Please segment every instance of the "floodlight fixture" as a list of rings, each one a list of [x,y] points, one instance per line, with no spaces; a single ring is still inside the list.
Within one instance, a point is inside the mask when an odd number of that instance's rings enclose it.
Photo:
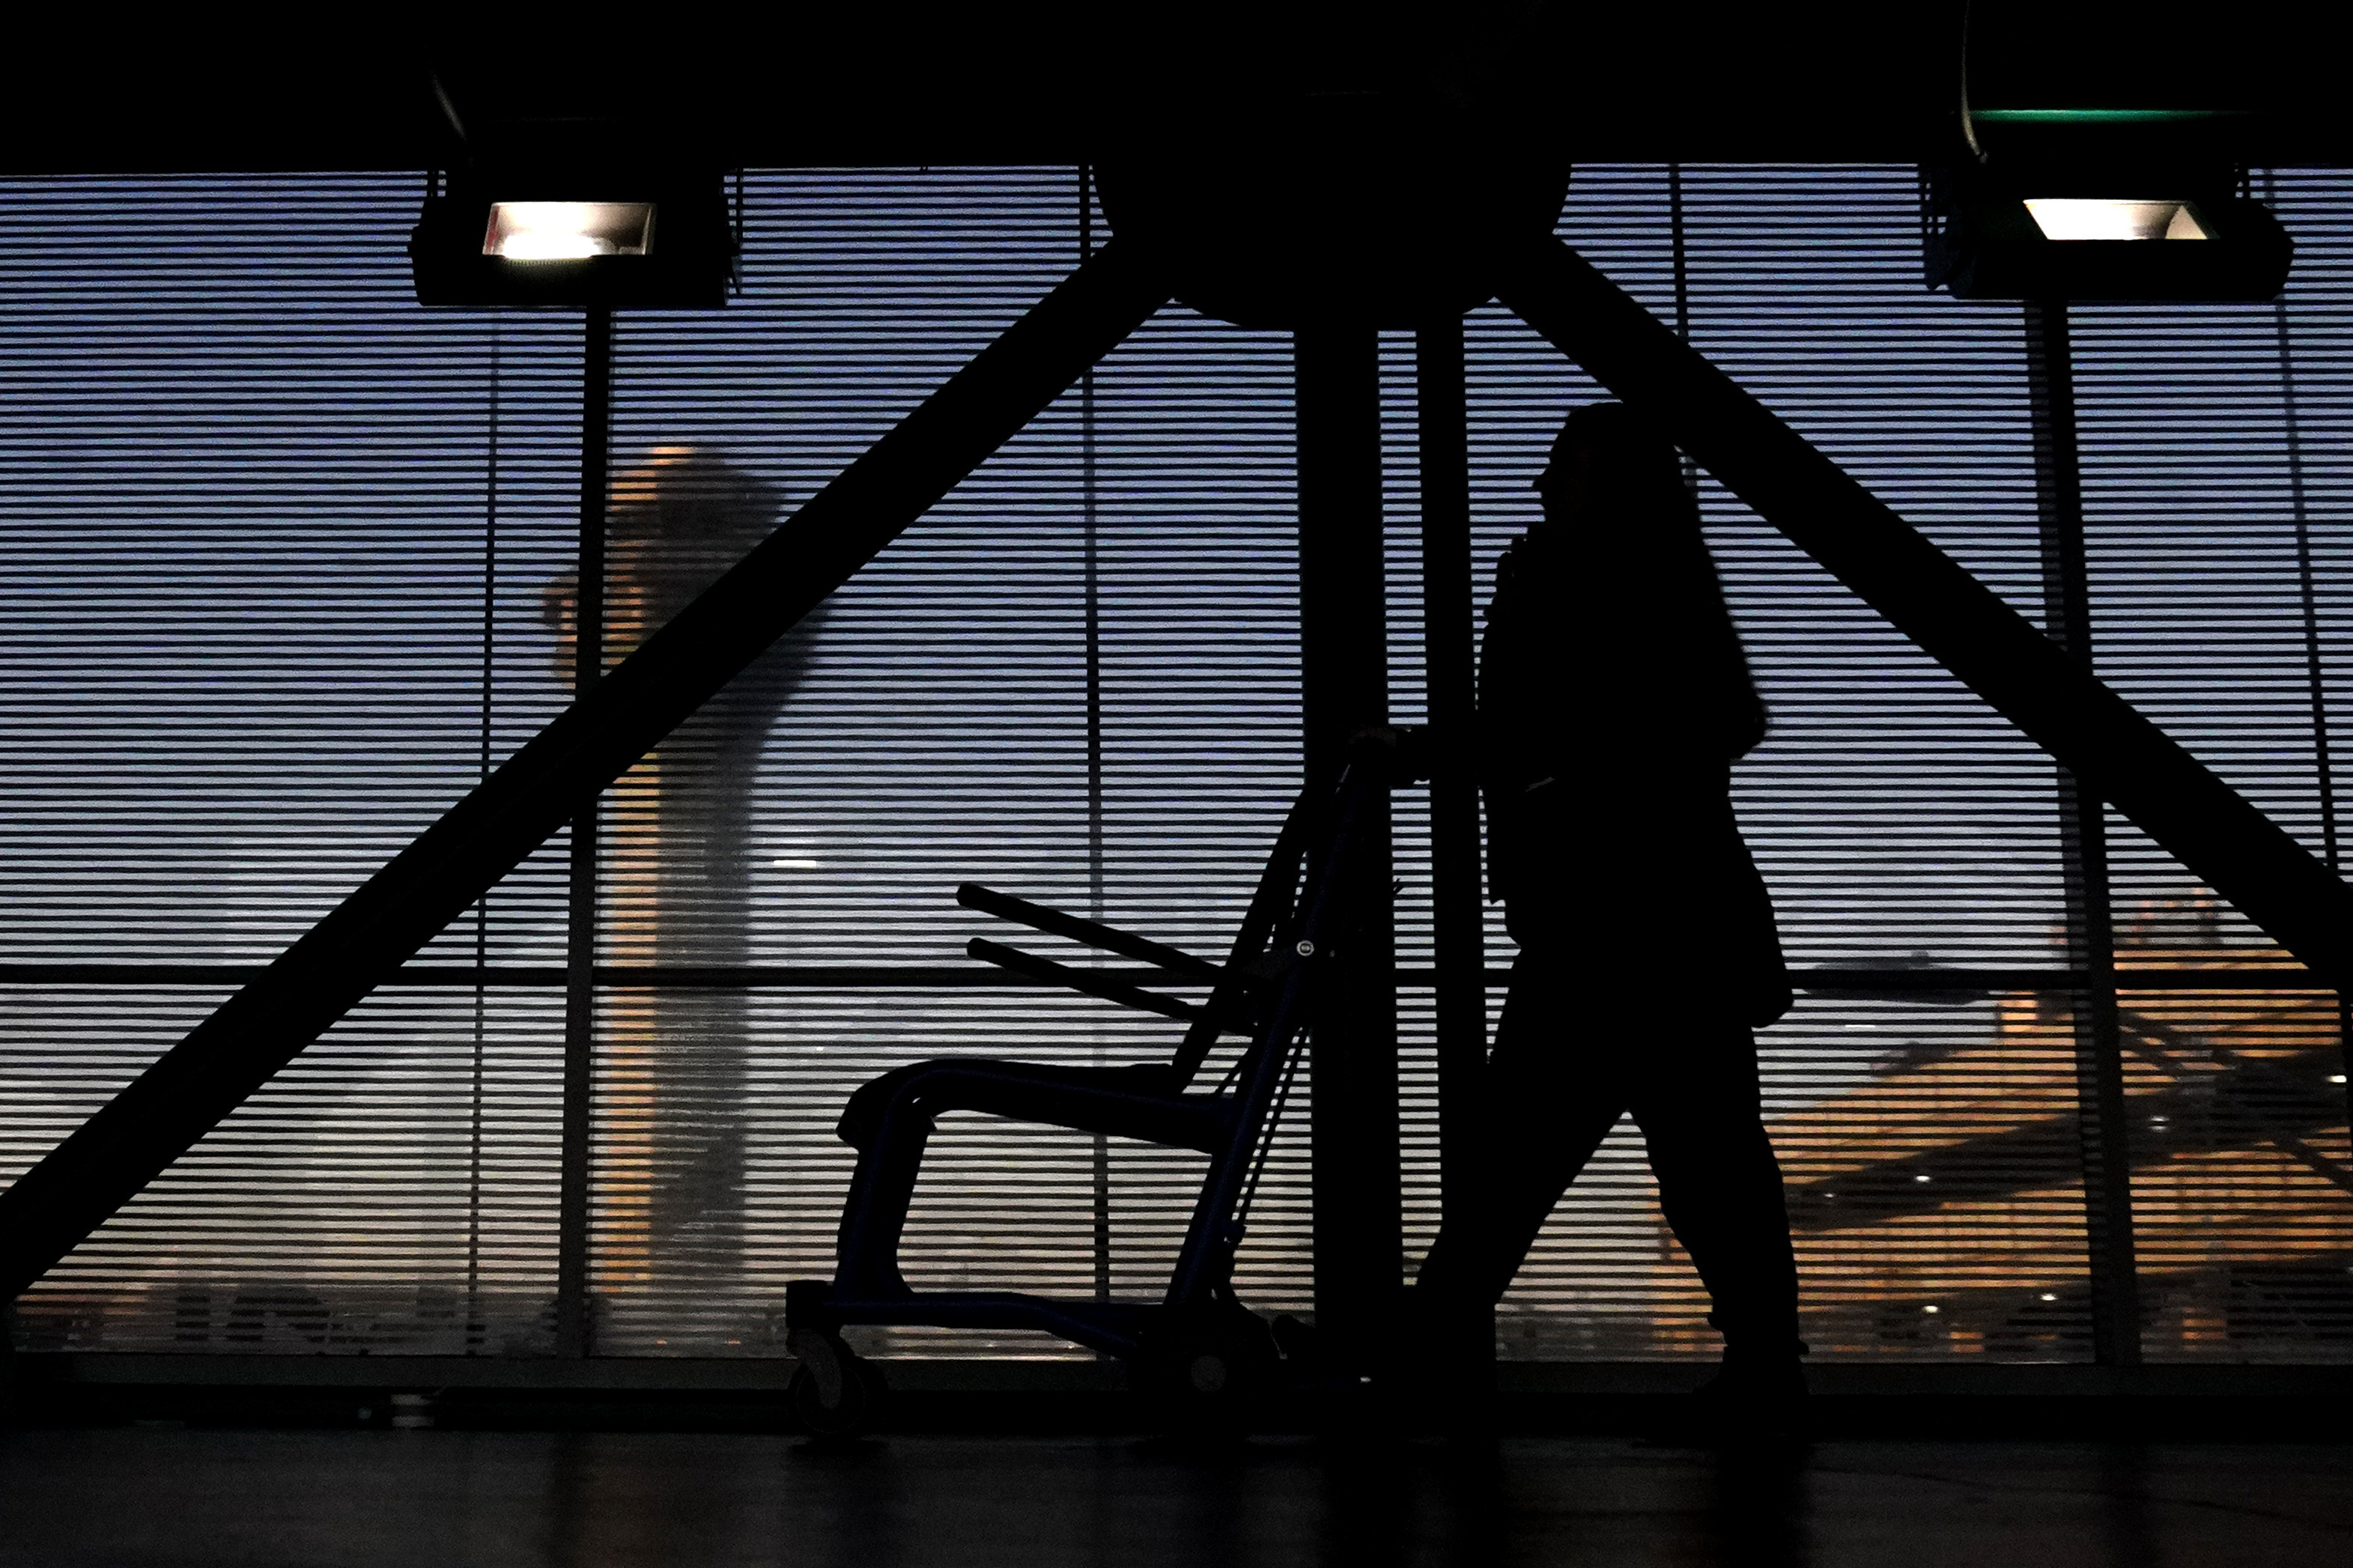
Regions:
[[[722,174],[718,171],[540,166],[480,167],[460,172],[428,196],[409,246],[418,301],[428,306],[505,306],[692,308],[723,306],[733,284],[739,237]]]
[[[2041,233],[2048,239],[2064,241],[2096,241],[2207,240],[2211,237],[2197,218],[2195,205],[2188,201],[2111,199],[2073,197],[2028,197],[2023,203]]]
[[[1931,173],[1926,202],[1924,245],[1926,281],[1961,299],[2109,301],[2269,300],[2283,288],[2293,258],[2293,241],[2265,207],[2235,193],[2234,172],[2227,168],[2137,167],[2107,163],[2090,166],[2042,161],[1964,160]]]
[[[604,256],[643,257],[649,253],[656,206],[649,202],[581,202],[510,201],[491,203],[482,254],[522,261],[568,260]]]

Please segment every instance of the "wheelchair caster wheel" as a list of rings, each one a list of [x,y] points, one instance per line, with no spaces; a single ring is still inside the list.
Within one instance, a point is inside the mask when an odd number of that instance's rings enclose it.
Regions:
[[[1229,1355],[1220,1350],[1207,1349],[1195,1352],[1185,1364],[1184,1383],[1194,1396],[1204,1399],[1216,1399],[1224,1396],[1235,1384],[1239,1371]]]
[[[800,1361],[787,1388],[794,1413],[809,1434],[819,1437],[852,1436],[867,1429],[886,1389],[880,1372],[834,1334],[795,1334],[788,1347]]]
[[[1173,1432],[1199,1435],[1239,1434],[1247,1431],[1279,1375],[1279,1366],[1269,1346],[1242,1336],[1218,1335],[1183,1340],[1163,1345],[1157,1354],[1132,1368],[1133,1385],[1153,1409],[1158,1424]]]

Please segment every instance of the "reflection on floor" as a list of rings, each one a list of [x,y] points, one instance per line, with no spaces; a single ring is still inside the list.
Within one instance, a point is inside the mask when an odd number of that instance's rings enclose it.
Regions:
[[[1482,1446],[1270,1439],[1206,1450],[1124,1437],[897,1436],[835,1450],[774,1435],[227,1430],[111,1428],[0,1434],[0,1565],[399,1565],[684,1563],[857,1568],[1205,1564],[1772,1564],[2151,1568],[2353,1563],[2353,1447],[1831,1442],[1796,1458],[1721,1456],[1597,1437],[1514,1437]]]

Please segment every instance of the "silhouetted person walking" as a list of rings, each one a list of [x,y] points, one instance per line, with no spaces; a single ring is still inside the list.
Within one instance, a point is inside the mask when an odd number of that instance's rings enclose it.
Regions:
[[[1641,1128],[1667,1218],[1702,1275],[1726,1348],[1715,1394],[1775,1399],[1801,1394],[1796,1277],[1779,1171],[1762,1123],[1753,1028],[1778,1019],[1791,1001],[1767,894],[1740,836],[1729,799],[1729,765],[1762,740],[1767,724],[1672,447],[1619,405],[1601,403],[1570,415],[1536,483],[1545,517],[1502,558],[1482,652],[1479,696],[1491,896],[1502,899],[1519,954],[1483,1083],[1480,1144],[1486,1159],[1481,1231],[1441,1233],[1419,1276],[1418,1305],[1433,1315],[1484,1311],[1503,1296],[1551,1210],[1622,1114]]]

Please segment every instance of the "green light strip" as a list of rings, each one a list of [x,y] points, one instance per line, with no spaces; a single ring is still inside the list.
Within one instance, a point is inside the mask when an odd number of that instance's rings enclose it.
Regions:
[[[2070,109],[2001,109],[1973,111],[1973,118],[1980,122],[2001,123],[2166,123],[2249,117],[2255,111],[2242,110]]]

